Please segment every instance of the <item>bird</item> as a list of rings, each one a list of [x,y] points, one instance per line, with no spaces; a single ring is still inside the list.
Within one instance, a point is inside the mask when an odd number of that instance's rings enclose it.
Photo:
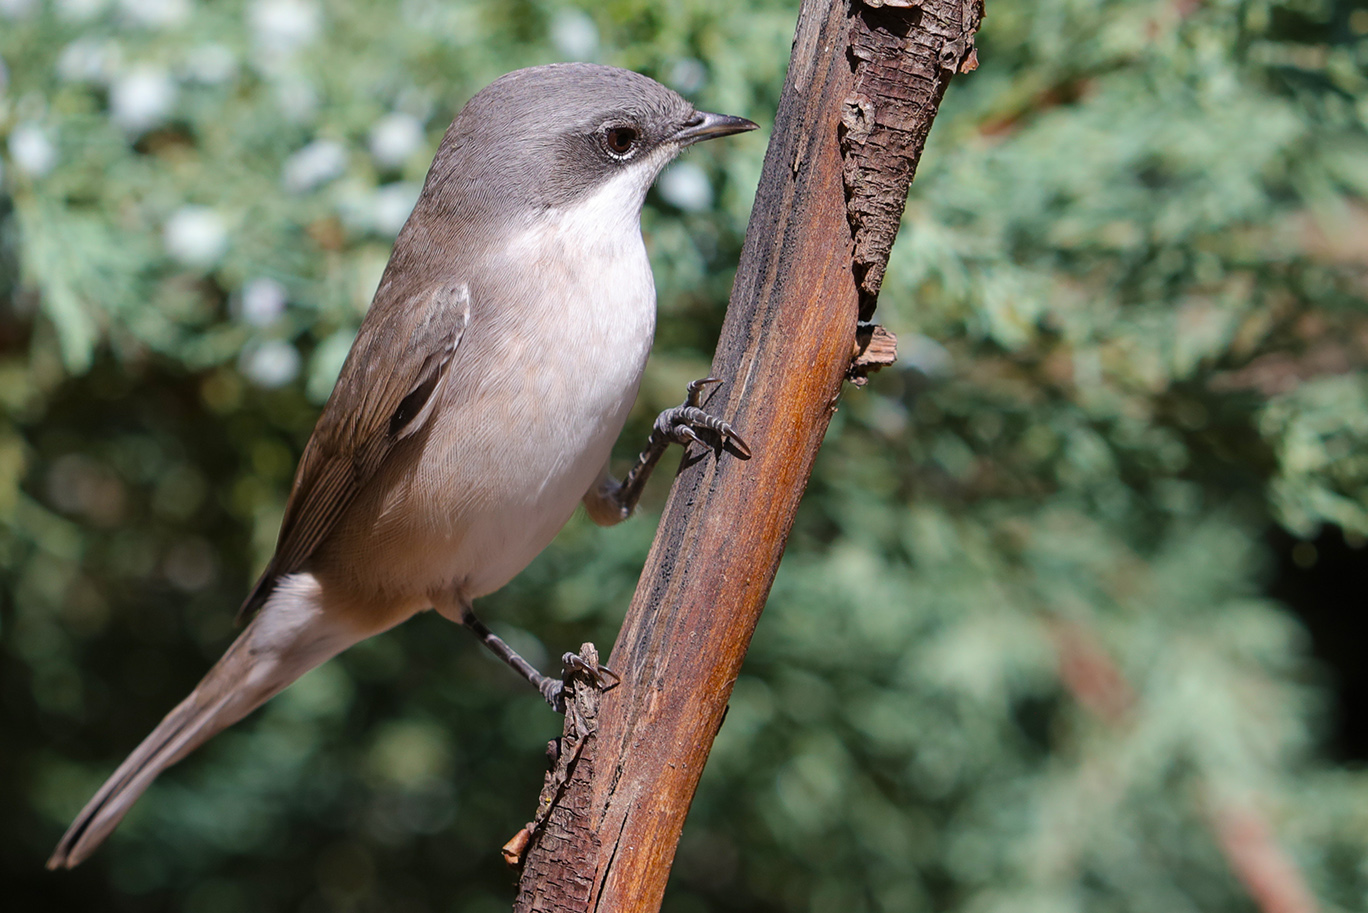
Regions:
[[[650,471],[670,444],[694,442],[747,459],[751,451],[734,427],[700,407],[702,391],[719,380],[708,376],[689,385],[684,404],[661,413],[637,462],[620,482],[609,472],[609,456],[635,400],[655,331],[655,286],[639,223],[645,196],[664,166],[695,142],[756,129],[746,118],[701,112],[677,93],[642,74],[594,63],[535,66],[505,74],[472,96],[443,135],[416,205],[400,233],[358,334],[298,464],[273,556],[241,608],[245,627],[195,689],[138,745],[76,817],[47,863],[48,869],[74,868],[99,847],[158,774],[336,653],[430,609],[468,628],[557,705],[561,684],[521,659],[475,617],[471,602],[504,586],[545,548],[581,502],[592,521],[607,526],[630,516]]]

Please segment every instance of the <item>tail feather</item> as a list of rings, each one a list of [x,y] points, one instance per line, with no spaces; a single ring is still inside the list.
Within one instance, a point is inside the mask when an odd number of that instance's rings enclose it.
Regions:
[[[150,784],[161,773],[217,733],[246,716],[306,672],[362,638],[363,634],[351,636],[329,621],[308,596],[317,594],[296,587],[278,591],[187,698],[174,708],[117,769],[73,821],[46,864],[48,869],[72,868],[84,860],[104,841]]]

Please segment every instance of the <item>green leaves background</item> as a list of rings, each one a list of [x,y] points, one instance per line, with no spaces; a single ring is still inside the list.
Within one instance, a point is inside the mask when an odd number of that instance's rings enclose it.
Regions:
[[[1368,8],[1351,2],[994,0],[979,39],[981,68],[952,85],[924,156],[880,303],[880,319],[900,336],[902,362],[842,401],[684,837],[668,910],[1245,911],[1267,909],[1240,868],[1239,834],[1261,834],[1323,911],[1368,907],[1368,779],[1329,750],[1330,682],[1295,615],[1270,597],[1273,531],[1312,538],[1328,523],[1356,548],[1368,537],[1368,256]],[[446,123],[477,88],[514,67],[580,57],[635,68],[675,86],[701,106],[771,123],[797,14],[794,3],[447,3],[434,0],[0,0],[0,783],[0,865],[12,910],[504,910],[513,890],[496,848],[529,817],[554,716],[443,619],[424,616],[329,663],[161,780],[98,857],[69,877],[39,868],[61,829],[118,760],[189,689],[232,637],[231,615],[271,547],[293,468]],[[758,176],[764,139],[752,134],[692,150],[651,196],[643,219],[662,304],[656,351],[620,455],[629,460],[653,417],[708,365]],[[602,532],[578,517],[534,566],[483,608],[502,633],[542,660],[587,639],[610,644],[652,536],[663,480],[636,521]]]

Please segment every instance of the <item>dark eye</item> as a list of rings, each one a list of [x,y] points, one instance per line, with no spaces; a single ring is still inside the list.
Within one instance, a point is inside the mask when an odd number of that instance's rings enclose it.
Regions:
[[[638,131],[632,127],[624,126],[610,127],[604,134],[604,144],[607,150],[615,156],[626,156],[636,147],[639,137]]]

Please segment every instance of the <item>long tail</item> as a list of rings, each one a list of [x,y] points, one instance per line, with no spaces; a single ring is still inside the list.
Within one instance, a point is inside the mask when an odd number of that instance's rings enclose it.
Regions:
[[[373,632],[353,632],[329,617],[320,604],[318,587],[309,575],[296,575],[281,586],[190,695],[171,711],[129,756],[84,807],[59,842],[47,865],[47,869],[74,868],[100,845],[158,775],[214,735],[239,720],[308,671]]]

